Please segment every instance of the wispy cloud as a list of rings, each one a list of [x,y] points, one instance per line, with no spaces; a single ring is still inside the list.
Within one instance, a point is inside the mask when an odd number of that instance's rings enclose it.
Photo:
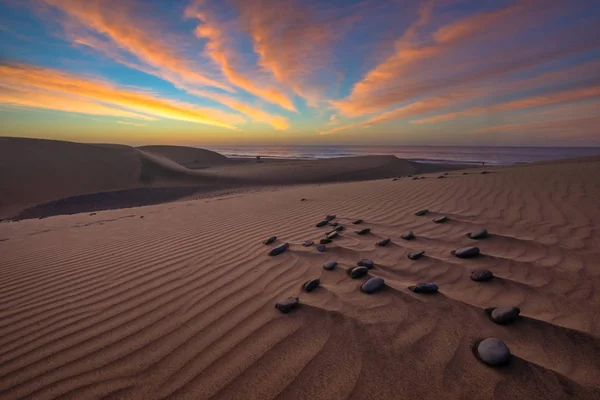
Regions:
[[[135,123],[124,121],[117,121],[117,123],[125,125],[129,125],[133,126],[140,127],[146,126],[146,124]]]
[[[230,129],[238,129],[230,122],[239,123],[245,122],[237,116],[215,110],[205,109],[189,104],[159,97],[147,92],[121,88],[109,82],[87,78],[53,69],[22,64],[0,65],[0,81],[13,92],[4,98],[4,102],[42,108],[57,109],[62,111],[81,112],[98,115],[125,116],[140,119],[150,119],[163,118],[217,126]],[[77,105],[86,106],[82,108],[74,107]]]

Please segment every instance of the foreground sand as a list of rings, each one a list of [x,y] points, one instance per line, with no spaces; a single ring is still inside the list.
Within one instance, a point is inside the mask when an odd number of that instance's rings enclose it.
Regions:
[[[160,205],[0,224],[0,399],[32,398],[109,399],[307,399],[453,399],[535,399],[600,398],[600,158],[579,161],[494,169],[489,175],[453,173],[446,179],[390,180],[307,186],[265,192]],[[491,336],[503,338],[514,355],[511,365],[497,370],[475,360],[470,347],[475,340]],[[384,277],[389,288],[368,296],[357,290],[361,282],[348,279],[343,269],[363,257],[373,258],[377,265],[370,275]],[[303,240],[321,238],[324,230],[314,226],[324,215],[333,213],[348,228],[323,255],[300,245]],[[499,326],[490,322],[481,310],[497,305],[518,305],[523,317],[513,325]],[[289,252],[269,258],[263,240],[273,234],[292,244]],[[439,283],[441,294],[420,297],[406,289],[419,280]],[[477,244],[485,254],[474,260],[459,260],[450,255],[452,248]],[[298,294],[303,306],[288,315],[275,311],[275,301]],[[476,267],[490,268],[499,278],[486,284],[469,281],[469,271]],[[350,221],[362,217],[374,233],[364,236],[354,235]],[[479,243],[466,238],[464,234],[484,226],[494,235]],[[300,293],[301,283],[318,276],[323,286],[311,294]],[[406,258],[408,251],[425,249],[427,257],[415,262]],[[320,267],[325,261],[338,260],[342,267],[329,273]],[[414,242],[401,241],[400,235],[411,228],[418,235]],[[375,241],[391,236],[393,244],[377,249]],[[437,215],[447,215],[451,220],[441,225],[430,222]],[[423,218],[412,215],[422,207],[435,211]]]

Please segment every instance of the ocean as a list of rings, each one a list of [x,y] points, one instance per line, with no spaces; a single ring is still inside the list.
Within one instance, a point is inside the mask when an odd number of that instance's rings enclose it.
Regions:
[[[260,156],[266,158],[291,159],[316,159],[372,155],[393,155],[399,158],[406,159],[418,162],[431,163],[479,164],[494,165],[506,165],[536,162],[596,155],[600,155],[600,148],[590,147],[586,148],[524,147],[476,147],[426,146],[242,146],[238,147],[205,147],[211,150],[216,151],[229,157],[252,157]]]

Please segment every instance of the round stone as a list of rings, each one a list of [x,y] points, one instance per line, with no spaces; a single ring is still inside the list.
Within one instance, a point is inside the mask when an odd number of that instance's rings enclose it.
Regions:
[[[415,235],[413,231],[409,231],[405,233],[401,236],[402,239],[407,240],[411,240],[415,238]]]
[[[328,244],[332,242],[332,240],[328,238],[324,238],[326,239],[321,239],[320,242],[320,244]]]
[[[468,233],[467,236],[472,239],[483,239],[487,237],[488,236],[488,232],[487,229],[481,229],[481,230],[474,232]]]
[[[486,364],[493,366],[497,366],[505,364],[509,361],[511,355],[510,351],[508,347],[502,340],[495,338],[487,338],[480,342],[477,348],[477,353],[480,359]]]
[[[283,313],[287,313],[298,306],[299,304],[299,298],[297,297],[290,297],[277,303],[275,306],[279,311]]]
[[[411,252],[408,254],[408,258],[412,260],[416,260],[422,257],[425,253],[425,251],[419,251],[417,252]]]
[[[470,258],[478,256],[480,253],[480,249],[477,247],[466,247],[464,248],[460,248],[456,250],[453,251],[452,254],[459,258]]]
[[[362,266],[360,267],[355,267],[350,270],[349,274],[352,279],[358,279],[368,274],[368,270],[369,271],[367,267]]]
[[[366,228],[356,232],[359,235],[364,235],[370,233],[371,229],[370,228]]]
[[[351,223],[356,225],[359,224],[360,224],[365,221],[361,220],[363,219],[359,219],[354,221]]]
[[[333,239],[337,237],[338,236],[338,232],[337,231],[333,231],[328,234],[327,233],[327,238],[329,239]]]
[[[378,246],[383,247],[388,245],[391,241],[390,237],[385,239],[380,241],[375,244]]]
[[[324,269],[330,271],[335,269],[338,264],[336,261],[330,261],[326,263],[323,266]]]
[[[421,210],[415,213],[416,216],[422,216],[426,215],[429,211],[428,209],[423,209],[425,210]]]
[[[303,284],[303,289],[307,292],[311,292],[315,289],[320,286],[320,280],[318,279],[311,279]]]
[[[492,279],[493,279],[494,275],[493,274],[490,270],[484,269],[476,269],[478,270],[474,270],[471,274],[470,277],[473,281],[480,282],[488,281]]]
[[[317,224],[316,223],[316,227],[322,227],[328,225],[329,221],[325,220],[322,221]]]
[[[377,277],[373,277],[368,280],[362,284],[360,290],[364,293],[369,294],[374,293],[380,290],[385,286],[385,282],[383,278]]]
[[[317,246],[316,250],[319,252],[325,252],[326,250],[326,246],[322,244],[321,244]]]
[[[368,268],[368,269],[372,269],[374,267],[374,263],[372,260],[368,259],[362,259],[357,262],[358,267],[359,266],[362,266]]]
[[[426,282],[421,282],[419,283],[418,283],[414,286],[409,287],[409,290],[413,291],[415,293],[421,293],[425,294],[436,293],[439,289],[437,284]]]
[[[272,236],[270,237],[264,241],[262,242],[266,245],[268,245],[274,243],[277,238],[276,236]]]
[[[520,308],[512,306],[507,306],[505,307],[500,307],[492,309],[490,315],[490,319],[494,322],[498,324],[507,324],[512,322],[516,320],[520,313]]]
[[[289,248],[289,244],[287,243],[283,243],[283,244],[272,249],[269,253],[270,256],[275,256],[280,254],[284,252]]]
[[[313,245],[314,243],[314,241],[310,240],[306,240],[308,241],[304,241],[303,244],[304,247],[309,247]]]

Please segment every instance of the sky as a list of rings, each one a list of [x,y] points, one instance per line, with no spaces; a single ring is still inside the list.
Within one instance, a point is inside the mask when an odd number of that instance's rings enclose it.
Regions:
[[[162,0],[0,0],[0,135],[77,141],[134,144],[229,145],[297,144],[326,145],[423,145],[600,146],[600,2],[581,0],[420,0]]]

